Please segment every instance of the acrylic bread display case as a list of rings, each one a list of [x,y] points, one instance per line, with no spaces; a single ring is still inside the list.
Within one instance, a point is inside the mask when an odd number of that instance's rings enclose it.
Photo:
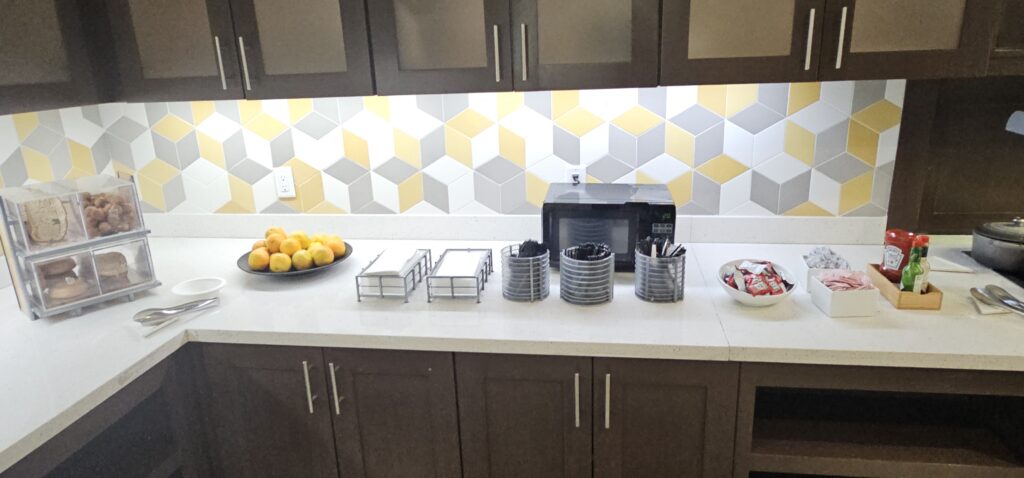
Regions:
[[[124,297],[132,299],[135,293],[160,285],[155,278],[147,236],[134,183],[108,176],[95,176],[84,178],[0,189],[0,212],[4,221],[0,236],[21,310],[33,318],[80,312],[85,307]]]

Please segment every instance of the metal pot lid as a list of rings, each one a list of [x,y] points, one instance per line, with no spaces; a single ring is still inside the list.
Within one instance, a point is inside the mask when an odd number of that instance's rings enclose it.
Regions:
[[[1008,222],[996,222],[983,224],[976,229],[977,233],[986,237],[993,239],[1010,242],[1024,244],[1024,219],[1017,217]]]

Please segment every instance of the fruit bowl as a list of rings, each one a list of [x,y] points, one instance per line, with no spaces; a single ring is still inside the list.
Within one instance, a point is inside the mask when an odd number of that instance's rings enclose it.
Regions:
[[[255,275],[273,277],[293,277],[309,275],[318,273],[334,267],[352,255],[352,247],[349,243],[345,242],[345,251],[344,255],[335,258],[333,262],[320,266],[316,266],[301,270],[292,269],[286,272],[272,272],[268,270],[261,271],[252,269],[249,265],[248,260],[250,252],[246,252],[238,259],[237,264],[238,268],[245,272]]]

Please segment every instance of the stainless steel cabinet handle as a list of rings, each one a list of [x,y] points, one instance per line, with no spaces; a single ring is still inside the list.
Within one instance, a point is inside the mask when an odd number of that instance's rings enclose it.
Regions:
[[[499,37],[499,27],[495,24],[493,27],[493,47],[495,67],[495,79],[496,83],[500,83],[501,79],[500,60]]]
[[[528,61],[526,29],[526,23],[521,24],[521,55],[522,77],[522,81],[528,81]]]
[[[843,57],[846,25],[847,23],[848,7],[844,6],[841,13],[841,24],[839,33],[835,69],[841,69]]]
[[[610,398],[611,390],[611,374],[606,372],[605,377],[605,403],[604,426],[605,430],[610,429],[610,414],[611,396]]]
[[[219,72],[220,79],[222,86],[222,90],[227,90],[226,80],[222,57],[221,48],[219,37],[215,35],[214,38],[216,55]]]
[[[314,415],[314,407],[313,402],[316,397],[312,392],[312,390],[309,371],[311,367],[307,361],[302,361],[305,384],[306,395],[309,413]]]
[[[335,411],[336,415],[340,415],[340,402],[345,398],[340,396],[339,397],[337,384],[336,373],[337,367],[332,363],[328,363],[330,374],[333,397]]]
[[[576,428],[580,428],[580,374],[575,372],[574,377],[574,420]]]
[[[811,66],[814,33],[816,9],[812,7],[809,14],[809,22],[807,34],[807,41],[805,55],[804,71],[810,70]]]
[[[247,91],[251,91],[251,85],[249,71],[248,69],[246,52],[243,37],[239,36],[238,41],[241,58],[241,62],[243,70],[245,85]]]

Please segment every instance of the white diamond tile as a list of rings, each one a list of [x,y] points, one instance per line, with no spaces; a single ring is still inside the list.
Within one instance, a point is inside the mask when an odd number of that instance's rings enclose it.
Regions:
[[[335,163],[342,155],[342,134],[339,126],[318,140],[296,129],[292,129],[292,136],[294,155],[314,168],[323,170]]]
[[[460,162],[448,156],[444,156],[423,169],[423,173],[428,175],[446,185],[450,185],[460,178],[467,174],[472,170]]]
[[[876,159],[876,166],[878,166],[895,161],[897,153],[897,147],[900,129],[900,125],[899,125],[884,132],[879,135],[878,147]]]
[[[579,91],[580,106],[606,121],[610,121],[618,117],[638,104],[638,93],[636,88],[626,88],[622,89],[588,90]]]
[[[399,205],[398,186],[375,172],[371,172],[371,182],[374,201],[383,206],[392,212],[399,212],[400,207]]]
[[[753,167],[754,135],[739,126],[728,121],[725,121],[723,153],[729,156],[748,167]]]
[[[832,107],[841,112],[848,115],[852,113],[855,82],[851,81],[838,81],[834,82],[821,82],[821,99]]]
[[[783,153],[767,161],[758,165],[755,169],[769,179],[776,183],[781,184],[809,170],[809,166],[787,154]]]
[[[468,107],[473,110],[492,121],[497,121],[497,96],[493,93],[470,93],[468,96]]]
[[[499,127],[496,125],[492,125],[471,139],[472,157],[472,163],[475,168],[481,166],[500,154],[499,151]]]
[[[813,133],[818,134],[847,119],[849,116],[830,106],[821,100],[794,114],[789,118],[795,123]]]
[[[736,207],[724,213],[724,215],[735,216],[774,216],[774,213],[751,201],[743,203]]]
[[[324,200],[347,212],[351,212],[350,197],[349,187],[342,182],[328,175],[322,175],[323,183]]]
[[[752,166],[756,166],[784,152],[785,142],[785,120],[780,122],[764,130],[756,135],[753,140],[752,155]]]
[[[19,141],[14,124],[13,117],[9,115],[5,116],[0,116],[0,162],[4,161],[19,148]]]
[[[902,108],[904,103],[906,80],[888,80],[886,84],[885,93],[885,99],[894,104]]]
[[[243,130],[242,135],[245,148],[246,157],[263,166],[269,169],[274,168],[272,157],[270,142],[255,133],[247,130]]]
[[[565,179],[565,171],[570,165],[566,162],[556,156],[553,155],[539,161],[535,164],[528,167],[528,171],[545,181],[549,183],[558,182],[563,182]]]
[[[650,161],[640,167],[639,170],[662,183],[666,183],[688,172],[691,168],[681,161],[673,157],[666,154],[662,154]]]
[[[752,171],[747,171],[721,185],[719,200],[719,211],[730,211],[745,203],[750,201],[752,182]]]
[[[607,155],[609,151],[609,124],[605,123],[592,130],[580,138],[580,163],[583,165],[588,165],[593,163]]]
[[[839,206],[841,191],[841,185],[818,171],[812,171],[811,176],[809,198],[811,202],[834,215],[839,215]]]
[[[70,140],[77,142],[91,148],[101,138],[105,129],[83,117],[83,112],[82,108],[65,108],[60,110],[60,115],[66,137]],[[4,141],[2,132],[0,132],[0,156],[7,157],[3,154],[2,145]],[[0,120],[0,130],[4,129],[2,120]]]
[[[255,182],[252,186],[253,197],[256,211],[261,211],[275,203],[277,199],[276,191],[272,174],[268,174],[261,179]]]
[[[241,129],[241,125],[235,121],[219,113],[215,112],[199,124],[196,129],[206,135],[214,139],[219,142],[225,141]]]

